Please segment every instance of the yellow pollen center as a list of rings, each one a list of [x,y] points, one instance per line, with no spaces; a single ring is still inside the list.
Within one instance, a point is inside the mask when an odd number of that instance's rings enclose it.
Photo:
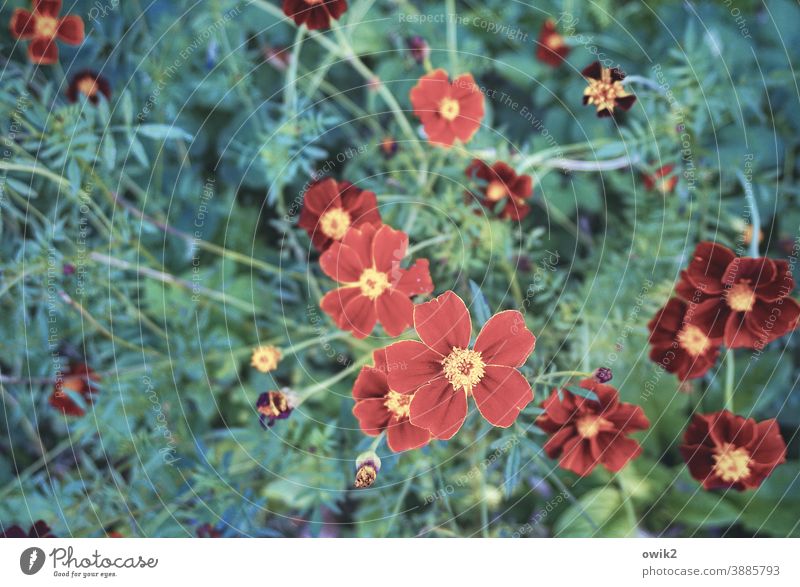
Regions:
[[[755,303],[755,292],[747,283],[741,282],[735,284],[727,291],[726,298],[727,303],[731,309],[737,312],[746,312],[751,311]]]
[[[276,369],[281,358],[281,354],[280,350],[273,346],[263,346],[255,349],[251,359],[251,365],[260,371],[266,373]]]
[[[341,208],[332,208],[324,213],[320,218],[320,230],[328,237],[335,240],[341,240],[344,236],[351,225],[351,219],[349,213]]]
[[[400,420],[409,418],[409,407],[413,396],[390,390],[386,397],[384,405],[394,416],[398,421]]]
[[[602,430],[608,429],[610,422],[600,416],[594,415],[586,415],[576,421],[576,427],[579,434],[584,438],[588,439],[596,437]]]
[[[454,347],[449,355],[442,360],[443,370],[445,376],[455,390],[464,389],[469,395],[476,384],[478,384],[484,376],[485,368],[485,364],[482,359],[481,353],[470,349],[462,349]]]
[[[486,193],[487,197],[490,201],[496,202],[507,196],[508,192],[503,182],[496,180],[489,182]]]
[[[38,14],[35,19],[34,27],[35,37],[42,37],[53,38],[56,34],[58,27],[58,20],[52,17]]]
[[[95,80],[89,77],[85,77],[78,82],[77,87],[78,91],[86,96],[91,98],[97,93],[98,89],[97,84]]]
[[[689,324],[682,329],[677,336],[678,344],[691,355],[695,357],[702,355],[710,348],[712,344],[710,339],[701,329],[694,325]]]
[[[716,448],[713,457],[715,463],[713,470],[722,481],[729,483],[736,482],[748,477],[750,474],[749,462],[750,464],[750,456],[747,450],[743,447],[735,448],[732,444],[728,443],[720,447]]]
[[[377,299],[389,286],[389,279],[387,273],[380,272],[373,268],[366,268],[359,279],[358,285],[361,289],[362,295],[372,300]]]
[[[460,106],[458,101],[451,98],[445,98],[440,102],[439,111],[442,117],[448,121],[452,121],[456,119],[460,112]]]
[[[551,34],[546,37],[545,41],[545,45],[549,48],[554,50],[559,49],[565,46],[564,40],[562,36],[558,34]]]
[[[588,80],[589,86],[584,90],[584,94],[588,99],[588,104],[596,105],[598,112],[604,110],[614,111],[616,99],[628,96],[629,95],[624,88],[621,81],[611,81],[611,69],[603,68],[600,80],[592,79]]]

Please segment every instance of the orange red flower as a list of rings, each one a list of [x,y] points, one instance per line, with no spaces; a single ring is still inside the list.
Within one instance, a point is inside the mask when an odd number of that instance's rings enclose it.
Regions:
[[[282,357],[281,351],[273,345],[261,345],[254,349],[251,356],[251,365],[259,371],[263,373],[269,373],[277,368]]]
[[[569,54],[571,49],[566,43],[564,38],[557,30],[555,21],[551,19],[547,19],[544,23],[540,31],[536,52],[536,56],[539,61],[543,62],[552,67],[558,67],[566,58]]]
[[[363,367],[354,384],[353,395],[356,401],[353,412],[365,434],[375,437],[385,430],[389,448],[395,453],[418,448],[428,443],[430,439],[430,433],[425,429],[417,427],[410,422],[410,412],[409,407],[414,394],[410,392],[399,392],[390,388],[387,377],[388,365],[385,348],[373,353],[374,367]]]
[[[481,195],[479,200],[484,207],[496,211],[499,217],[514,220],[520,220],[526,217],[530,211],[530,207],[527,202],[533,194],[532,179],[530,175],[518,175],[510,166],[503,162],[497,162],[491,166],[478,159],[474,159],[468,167],[465,172],[468,177],[480,179],[482,183]]]
[[[651,190],[655,189],[663,194],[671,193],[676,187],[678,179],[677,175],[673,174],[674,168],[673,164],[668,164],[661,167],[651,174],[643,174],[643,182],[646,189]]]
[[[414,305],[410,299],[414,296],[432,293],[433,288],[427,259],[421,259],[407,269],[400,267],[408,249],[408,237],[405,233],[385,225],[377,226],[366,224],[359,228],[351,228],[341,241],[335,243],[320,257],[320,265],[324,273],[343,286],[326,294],[321,301],[321,308],[332,318],[339,328],[352,332],[358,338],[364,338],[370,334],[378,321],[389,336],[397,336],[411,325]]]
[[[21,8],[15,9],[12,15],[10,26],[12,36],[16,39],[30,41],[28,48],[28,55],[31,62],[41,65],[47,65],[55,63],[58,59],[59,52],[55,40],[59,40],[69,45],[79,45],[84,41],[84,22],[79,16],[71,15],[60,18],[62,0],[34,0],[32,12]]]
[[[740,491],[759,487],[777,466],[785,462],[787,449],[775,419],[758,422],[751,418],[746,419],[727,410],[710,414],[696,414],[687,429],[680,450],[693,477],[702,483],[704,489],[734,489]]]
[[[713,367],[719,355],[719,343],[710,335],[714,325],[698,317],[696,308],[677,298],[672,298],[656,314],[649,324],[651,352],[649,357],[667,371],[675,374],[682,380],[701,377]]]
[[[471,74],[461,75],[451,83],[446,71],[438,69],[423,76],[410,92],[410,98],[415,114],[421,121],[428,139],[432,144],[449,147],[457,140],[466,143],[470,141],[479,128],[484,115],[484,97]]]
[[[373,192],[359,189],[351,183],[346,181],[338,182],[330,177],[312,185],[306,192],[298,225],[307,231],[315,247],[321,252],[325,251],[335,242],[341,241],[351,227],[358,227],[368,223],[380,223],[381,218],[377,206],[377,199]]]
[[[49,404],[68,416],[83,416],[86,412],[71,394],[79,396],[85,404],[92,404],[93,396],[99,391],[93,383],[100,380],[99,376],[90,368],[83,363],[73,363],[67,372],[62,374],[56,382],[49,399]]]
[[[305,24],[309,30],[327,30],[330,26],[330,21],[339,19],[346,11],[348,7],[346,0],[283,0],[283,12],[289,17],[293,19],[298,26]]]
[[[559,466],[580,476],[588,476],[599,463],[612,472],[618,472],[629,462],[641,454],[642,449],[638,442],[628,437],[630,433],[647,429],[651,424],[640,407],[632,404],[620,402],[618,390],[591,377],[580,382],[580,388],[593,392],[597,396],[597,400],[581,397],[566,389],[554,390],[542,404],[545,412],[536,419],[536,425],[552,436],[543,447],[549,458],[559,458]]]
[[[604,68],[598,60],[582,70],[582,75],[587,79],[588,85],[583,94],[583,105],[589,104],[596,107],[598,117],[609,117],[615,114],[616,109],[627,111],[632,107],[636,100],[636,96],[627,92],[622,83],[626,75],[617,68]]]
[[[446,440],[453,437],[463,424],[467,414],[467,398],[473,396],[480,414],[494,426],[510,427],[533,397],[531,386],[518,370],[526,361],[534,349],[536,338],[526,327],[522,314],[517,311],[503,311],[488,319],[470,349],[472,326],[470,314],[462,299],[453,292],[448,291],[431,301],[417,306],[414,310],[414,326],[421,341],[401,341],[386,347],[389,388],[403,394],[414,394],[408,409],[412,425],[427,429],[433,437]]]
[[[687,300],[693,300],[697,303],[696,320],[709,325],[711,338],[722,342],[727,348],[740,348],[761,349],[767,344],[796,329],[800,318],[800,305],[790,295],[796,285],[786,260],[775,260],[768,258],[739,258],[728,248],[712,242],[702,242],[696,247],[693,257],[686,270],[681,273],[681,280],[676,288],[678,295]]]
[[[74,75],[72,80],[66,91],[66,96],[70,102],[77,102],[79,95],[83,95],[93,104],[99,103],[99,95],[102,94],[109,101],[111,97],[111,86],[106,78],[90,70],[84,70]]]

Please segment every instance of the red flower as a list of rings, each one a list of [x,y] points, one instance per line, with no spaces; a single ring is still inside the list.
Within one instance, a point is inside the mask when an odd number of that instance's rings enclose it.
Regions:
[[[621,83],[625,76],[618,68],[603,68],[599,61],[586,67],[581,73],[589,83],[588,87],[584,90],[583,105],[590,104],[596,107],[598,117],[608,117],[613,115],[616,107],[625,112],[632,107],[636,100],[636,96],[629,94]]]
[[[72,80],[66,91],[66,95],[69,101],[74,103],[78,100],[79,94],[85,96],[91,103],[96,104],[99,102],[99,94],[103,94],[108,101],[111,97],[111,86],[106,78],[90,70],[84,70],[75,75]]]
[[[713,325],[703,320],[698,319],[696,306],[692,306],[677,298],[671,298],[649,323],[651,351],[650,358],[670,373],[674,373],[682,380],[701,377],[714,366],[719,355],[719,346],[711,337],[710,333]]]
[[[414,393],[409,409],[412,424],[430,431],[433,437],[446,440],[455,435],[467,416],[467,397],[473,396],[480,414],[493,425],[506,428],[512,425],[521,411],[534,398],[531,386],[517,369],[524,364],[534,348],[536,338],[526,327],[522,314],[517,311],[502,311],[488,320],[478,335],[473,347],[469,349],[472,330],[470,314],[462,300],[451,290],[431,301],[417,306],[414,311],[414,326],[421,341],[401,341],[387,347],[388,381],[390,388],[400,393]]]
[[[661,167],[652,174],[643,174],[643,182],[646,189],[651,190],[656,189],[663,194],[671,193],[674,190],[678,180],[678,176],[673,173],[674,165],[668,164]]]
[[[414,265],[405,270],[399,266],[408,249],[408,235],[385,225],[377,226],[366,224],[359,228],[350,229],[341,242],[334,243],[320,258],[320,265],[325,274],[344,286],[326,294],[321,301],[321,307],[335,322],[339,328],[352,332],[359,339],[369,335],[379,320],[388,336],[399,336],[412,322],[413,304],[410,297],[431,293],[433,289],[427,259],[418,260]]]
[[[429,141],[434,144],[449,147],[457,140],[467,143],[477,132],[484,114],[484,97],[471,74],[463,74],[450,83],[447,72],[442,69],[437,69],[421,78],[411,91],[410,96],[415,115],[420,118]]]
[[[346,11],[348,7],[346,0],[283,0],[283,11],[287,16],[292,18],[298,26],[305,24],[309,30],[327,30],[330,26],[331,19],[338,20]]]
[[[542,403],[545,413],[536,418],[536,425],[551,435],[544,447],[546,454],[551,458],[559,458],[560,467],[586,477],[599,463],[612,472],[618,472],[630,461],[638,456],[642,450],[638,442],[626,436],[630,433],[648,428],[650,423],[639,406],[620,402],[618,390],[612,386],[601,383],[592,377],[581,381],[580,387],[595,393],[597,400],[580,397],[563,388],[560,397],[557,389]]]
[[[477,178],[485,182],[482,191],[481,203],[484,207],[495,210],[503,203],[498,213],[499,217],[514,220],[520,220],[526,217],[530,211],[530,207],[526,202],[532,195],[533,191],[531,175],[518,175],[510,166],[503,162],[498,162],[491,166],[475,158],[468,167],[465,172],[468,177]]]
[[[16,525],[10,526],[2,532],[0,532],[0,538],[52,538],[56,537],[52,532],[51,527],[40,519],[31,526],[27,534],[25,532],[20,526]]]
[[[571,49],[566,43],[564,37],[557,32],[556,23],[551,18],[544,22],[540,32],[536,54],[537,59],[553,67],[558,67],[566,58],[569,54]]]
[[[800,320],[800,304],[790,296],[795,284],[788,263],[784,260],[775,260],[767,258],[738,258],[730,249],[712,242],[702,242],[697,246],[692,260],[681,276],[681,280],[676,288],[677,293],[685,299],[697,302],[696,318],[712,326],[711,336],[729,348],[761,349],[767,344],[794,330]]]
[[[347,181],[337,182],[330,177],[312,185],[306,192],[303,206],[298,225],[306,230],[315,246],[321,253],[337,241],[341,241],[350,227],[357,227],[369,223],[380,223],[381,218],[377,208],[377,199],[373,192],[359,189]]]
[[[58,18],[62,5],[62,0],[34,0],[32,12],[21,8],[15,9],[12,15],[10,26],[13,37],[20,40],[31,40],[28,49],[28,55],[31,62],[42,65],[54,64],[58,58],[58,48],[55,42],[56,38],[69,45],[79,45],[84,39],[84,23],[79,16],[70,15],[63,18]]]
[[[70,397],[70,393],[79,395],[86,404],[91,404],[98,390],[92,383],[101,380],[94,371],[83,363],[75,363],[70,366],[69,371],[65,373],[57,380],[49,400],[49,404],[70,416],[82,416],[86,413],[83,408]]]
[[[389,448],[395,453],[418,448],[428,443],[431,435],[427,430],[413,425],[409,418],[409,406],[414,394],[410,392],[398,392],[390,389],[387,378],[388,366],[385,349],[374,351],[374,367],[363,367],[354,384],[353,395],[356,402],[353,412],[365,434],[375,437],[385,430]]]
[[[751,418],[746,419],[726,410],[709,414],[695,414],[684,435],[684,443],[679,447],[692,476],[703,484],[706,490],[718,488],[742,490],[757,488],[774,469],[786,460],[786,445],[780,433],[778,423],[773,419],[757,422]]]

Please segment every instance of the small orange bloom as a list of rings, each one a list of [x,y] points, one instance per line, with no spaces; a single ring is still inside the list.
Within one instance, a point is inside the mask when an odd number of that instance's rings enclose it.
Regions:
[[[479,128],[484,114],[484,97],[471,74],[463,74],[450,83],[448,75],[443,69],[438,69],[420,78],[410,93],[410,98],[415,114],[421,121],[429,141],[433,144],[448,147],[452,146],[456,139],[464,143],[470,141]]]
[[[540,32],[536,54],[537,59],[553,67],[558,67],[566,58],[569,54],[571,49],[566,43],[564,37],[557,32],[555,20],[549,19],[544,23]]]
[[[589,83],[588,87],[584,90],[583,105],[590,104],[596,107],[598,117],[611,117],[615,112],[615,108],[626,111],[632,107],[636,100],[636,96],[629,93],[622,84],[626,75],[616,68],[604,68],[598,60],[585,68],[582,73]]]
[[[15,9],[12,15],[10,26],[12,35],[15,39],[31,41],[28,47],[28,55],[31,62],[41,65],[47,65],[55,63],[58,59],[58,48],[55,41],[57,39],[69,45],[80,45],[84,39],[84,23],[79,16],[69,15],[59,19],[62,6],[62,0],[34,0],[32,12],[21,8]]]
[[[263,345],[254,349],[251,360],[251,365],[261,372],[266,373],[270,372],[276,369],[281,358],[281,353],[279,349],[272,345]]]
[[[672,192],[677,184],[678,176],[673,173],[675,167],[671,163],[658,168],[653,174],[643,174],[643,182],[646,189],[651,190],[655,189],[665,195]]]
[[[86,405],[91,404],[94,396],[98,390],[93,383],[101,380],[91,368],[82,363],[73,363],[68,370],[57,380],[49,400],[49,404],[69,416],[83,416],[86,412],[75,400],[71,395],[79,396]]]

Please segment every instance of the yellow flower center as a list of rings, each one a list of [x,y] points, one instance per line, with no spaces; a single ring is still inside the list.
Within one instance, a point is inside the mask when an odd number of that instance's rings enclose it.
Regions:
[[[545,41],[545,45],[552,50],[556,50],[561,48],[565,46],[564,38],[559,34],[551,34],[546,36]]]
[[[440,102],[439,111],[442,117],[448,121],[452,121],[456,119],[460,112],[460,106],[458,101],[451,98],[445,98]]]
[[[630,95],[624,88],[621,81],[611,81],[611,70],[603,67],[600,80],[592,79],[588,80],[589,85],[584,91],[584,96],[588,97],[588,104],[596,105],[597,111],[608,110],[613,112],[616,99]]]
[[[712,343],[709,337],[697,326],[689,324],[682,329],[677,336],[677,341],[681,347],[694,357],[702,355],[711,347]]]
[[[726,292],[726,299],[727,303],[731,309],[737,312],[747,312],[752,310],[756,299],[754,290],[747,283],[741,282],[735,284]]]
[[[251,360],[251,365],[260,371],[266,373],[276,369],[281,358],[281,353],[279,348],[269,345],[256,348],[253,352]]]
[[[397,420],[406,419],[409,417],[409,407],[413,396],[409,394],[402,394],[393,390],[390,390],[386,397],[384,405],[394,416]]]
[[[491,181],[487,187],[486,194],[488,199],[493,202],[496,202],[507,196],[508,193],[505,185],[501,181],[495,180]]]
[[[97,93],[98,89],[97,85],[96,80],[89,77],[83,77],[77,84],[77,90],[86,96],[91,98]]]
[[[36,15],[34,26],[35,37],[41,37],[52,38],[55,36],[58,29],[58,20],[52,17],[39,14]]]
[[[386,273],[380,272],[373,268],[366,268],[362,274],[357,285],[361,288],[362,295],[372,300],[377,299],[389,286],[389,278]]]
[[[481,353],[470,349],[462,349],[454,347],[449,355],[442,360],[443,370],[445,376],[455,390],[464,389],[469,395],[476,384],[479,383],[484,375],[485,369],[485,365],[482,359]]]
[[[349,213],[341,208],[332,208],[324,213],[320,218],[319,225],[322,232],[328,237],[335,240],[341,240],[344,236],[351,225],[351,219]]]
[[[750,473],[749,465],[750,461],[750,456],[747,450],[742,447],[737,448],[733,445],[728,443],[720,447],[716,448],[713,457],[715,463],[713,470],[721,480],[728,483],[732,483],[748,477]]]
[[[610,422],[598,415],[586,415],[577,420],[576,424],[576,428],[578,432],[583,438],[588,439],[596,437],[601,431],[607,429],[611,426]]]

